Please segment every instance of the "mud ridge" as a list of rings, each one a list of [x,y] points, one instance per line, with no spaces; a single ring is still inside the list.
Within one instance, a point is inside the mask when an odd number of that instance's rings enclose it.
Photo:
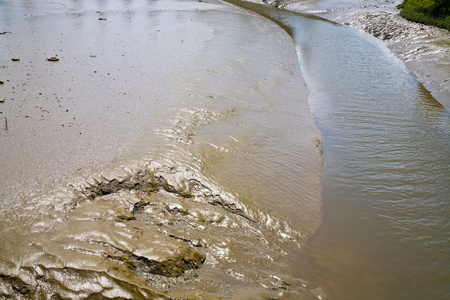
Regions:
[[[255,253],[266,252],[263,265],[270,264],[275,256],[286,257],[286,253],[277,245],[281,240],[295,244],[295,240],[284,238],[288,235],[266,227],[264,215],[257,221],[249,210],[217,187],[211,188],[184,168],[156,164],[143,167],[94,176],[72,182],[67,189],[61,189],[47,195],[35,196],[25,211],[36,210],[35,220],[21,215],[10,224],[8,234],[13,242],[0,256],[3,267],[0,271],[0,295],[21,299],[37,299],[49,297],[53,299],[80,298],[107,298],[114,294],[114,299],[165,299],[171,293],[180,294],[179,289],[200,284],[198,272],[211,272],[240,280],[253,277],[252,283],[267,277],[279,278],[275,274],[256,272],[254,267],[231,272],[216,267],[228,261],[237,261],[241,250],[231,251],[225,243],[237,244],[244,249],[253,248]],[[281,283],[261,285],[271,292],[288,291],[289,284],[280,279]],[[20,264],[6,263],[15,261],[15,257],[21,257]],[[270,219],[274,225],[279,221]],[[228,289],[224,285],[223,292]]]
[[[92,178],[92,183],[88,181],[87,186],[77,187],[73,185],[74,191],[79,193],[79,196],[74,196],[74,202],[81,199],[88,200],[94,200],[95,198],[115,193],[122,191],[143,193],[147,194],[162,191],[168,192],[184,198],[194,198],[194,201],[202,201],[212,205],[218,205],[228,212],[234,214],[238,215],[252,222],[257,222],[245,211],[247,211],[243,206],[237,203],[228,201],[218,194],[214,194],[211,189],[204,185],[199,180],[192,178],[183,178],[178,182],[174,181],[171,183],[163,175],[156,175],[150,170],[143,169],[130,173],[125,174],[116,178],[110,179],[103,176],[99,178]]]

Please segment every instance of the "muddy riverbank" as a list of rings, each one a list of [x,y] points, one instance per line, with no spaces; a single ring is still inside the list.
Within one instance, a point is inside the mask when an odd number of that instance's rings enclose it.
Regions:
[[[2,222],[0,229],[0,298],[32,299],[53,298],[120,297],[128,299],[153,298],[213,299],[223,297],[239,299],[294,298],[316,299],[320,292],[315,285],[304,280],[297,259],[308,239],[318,228],[322,220],[321,187],[322,154],[321,135],[309,113],[308,90],[302,77],[294,44],[290,36],[276,24],[256,14],[219,1],[208,1],[58,2],[9,1],[1,3],[0,38],[4,50],[0,55],[1,113],[0,150],[0,203]]]

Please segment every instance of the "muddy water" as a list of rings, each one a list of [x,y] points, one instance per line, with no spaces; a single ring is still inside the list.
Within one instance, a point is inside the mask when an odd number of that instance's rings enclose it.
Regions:
[[[324,201],[324,223],[306,248],[306,259],[311,262],[310,277],[323,283],[322,288],[331,299],[447,299],[450,294],[448,282],[450,269],[449,253],[449,221],[450,213],[448,202],[450,195],[450,114],[408,72],[403,63],[394,57],[382,42],[364,33],[325,21],[286,11],[272,9],[264,6],[243,4],[277,21],[289,31],[297,44],[299,57],[308,86],[311,92],[310,101],[313,114],[324,137],[323,197]]]
[[[404,62],[408,69],[430,92],[432,96],[448,110],[450,106],[450,86],[448,82],[450,75],[450,31],[435,27],[407,21],[401,17],[397,5],[402,4],[401,0],[390,1],[376,0],[367,1],[353,0],[330,0],[312,1],[282,0],[276,2],[278,6],[290,10],[316,15],[335,22],[363,30],[384,41],[391,50]],[[275,3],[269,0],[271,4]]]
[[[254,13],[218,1],[40,2],[1,2],[1,79],[4,83],[0,88],[5,101],[1,103],[0,162],[1,217],[0,234],[0,298],[33,299],[92,298],[163,299],[169,298],[212,299],[223,297],[241,299],[316,298],[318,287],[302,279],[295,256],[321,224],[321,136],[310,114],[307,99],[309,93],[302,78],[294,44],[290,36],[276,24]],[[45,60],[54,54],[60,58],[56,63]]]

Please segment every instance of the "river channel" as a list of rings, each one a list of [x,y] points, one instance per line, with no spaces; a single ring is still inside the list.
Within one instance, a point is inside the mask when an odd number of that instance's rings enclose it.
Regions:
[[[0,299],[443,299],[449,297],[449,241],[450,114],[420,84],[382,42],[365,33],[316,17],[248,2],[230,3],[214,0],[94,1],[41,2],[15,0],[0,2],[1,79],[0,184]]]
[[[289,32],[295,41],[304,76],[311,93],[309,101],[313,115],[323,135],[324,153],[323,183],[324,223],[306,248],[306,257],[312,264],[311,272],[322,282],[325,293],[332,299],[444,299],[449,297],[449,224],[450,212],[448,204],[450,193],[450,113],[426,91],[382,42],[365,33],[310,16],[253,4],[243,4],[280,24]]]

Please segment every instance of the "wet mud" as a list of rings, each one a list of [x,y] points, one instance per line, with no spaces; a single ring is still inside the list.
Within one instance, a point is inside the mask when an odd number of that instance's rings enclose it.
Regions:
[[[3,19],[0,30],[12,32],[1,36],[8,48],[1,56],[2,93],[7,99],[0,109],[9,127],[0,133],[0,203],[2,222],[0,226],[0,299],[229,299],[318,299],[319,287],[302,279],[299,257],[302,248],[321,223],[321,136],[311,117],[307,101],[308,91],[303,80],[292,39],[277,25],[253,13],[219,1],[166,1],[122,3],[28,3],[13,1],[2,4],[9,17]],[[20,61],[10,61],[16,54]]]
[[[108,179],[104,176],[70,186],[67,190],[58,192],[64,197],[47,196],[35,197],[30,205],[23,208],[23,215],[16,215],[2,224],[4,236],[9,237],[8,243],[2,245],[2,258],[1,295],[10,298],[33,298],[48,297],[75,298],[98,297],[141,299],[180,297],[191,297],[183,290],[197,288],[195,298],[202,294],[207,295],[205,285],[214,286],[210,295],[225,293],[228,289],[225,277],[246,282],[248,286],[267,286],[265,294],[276,295],[287,291],[289,285],[271,273],[261,273],[265,268],[285,255],[276,240],[271,240],[257,228],[261,225],[244,207],[217,194],[197,180],[180,177],[172,166],[169,171],[149,166],[139,170],[130,170],[118,177]],[[242,260],[241,251],[248,251],[253,256],[251,268]],[[29,210],[35,212],[30,224]],[[160,291],[171,291],[167,295]]]

